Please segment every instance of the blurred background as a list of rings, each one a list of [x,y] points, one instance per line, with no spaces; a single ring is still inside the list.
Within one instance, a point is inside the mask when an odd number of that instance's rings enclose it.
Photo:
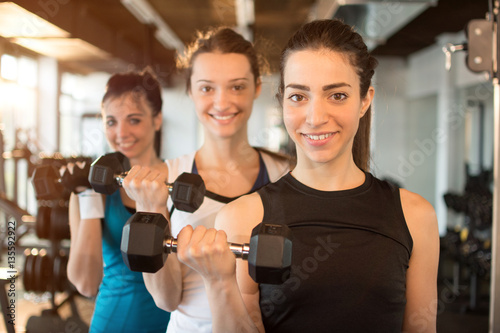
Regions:
[[[439,276],[438,332],[487,332],[491,275],[493,136],[493,86],[487,72],[472,72],[467,66],[466,52],[451,52],[467,40],[466,27],[471,20],[485,18],[493,3],[485,0],[209,0],[22,0],[0,2],[0,223],[2,259],[6,256],[8,245],[8,222],[16,220],[16,265],[20,273],[16,286],[17,311],[16,331],[24,331],[29,316],[40,316],[41,308],[69,312],[68,317],[80,316],[84,323],[91,312],[92,300],[72,294],[71,287],[25,290],[21,281],[26,270],[25,258],[35,250],[68,251],[67,237],[43,239],[36,230],[41,208],[46,205],[35,198],[30,180],[34,167],[47,161],[64,163],[75,158],[93,159],[108,151],[100,115],[100,102],[110,74],[152,66],[163,85],[163,158],[172,158],[199,148],[203,137],[194,112],[193,104],[185,92],[185,81],[175,73],[175,55],[194,39],[195,32],[212,26],[229,25],[255,43],[259,51],[268,59],[270,70],[263,77],[263,92],[255,104],[249,127],[250,143],[276,151],[289,152],[291,145],[282,123],[281,110],[274,96],[277,91],[279,54],[287,39],[303,24],[311,20],[337,17],[356,27],[379,62],[374,80],[375,96],[373,107],[371,172],[376,176],[418,193],[432,203],[438,215],[441,243],[441,256]],[[60,310],[69,303],[71,310]]]

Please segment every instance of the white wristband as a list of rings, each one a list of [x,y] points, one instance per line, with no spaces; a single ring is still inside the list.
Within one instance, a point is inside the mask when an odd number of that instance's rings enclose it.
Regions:
[[[88,189],[78,194],[80,211],[80,219],[97,219],[104,218],[104,210],[102,196],[98,193],[97,193],[92,189]]]

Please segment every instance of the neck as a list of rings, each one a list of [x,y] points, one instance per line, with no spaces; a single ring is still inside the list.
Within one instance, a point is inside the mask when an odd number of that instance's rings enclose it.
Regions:
[[[256,151],[249,143],[246,136],[242,138],[237,139],[233,138],[220,138],[217,140],[208,140],[205,137],[205,141],[201,148],[197,151],[195,159],[198,167],[200,168],[209,167],[226,167],[231,162],[238,166],[250,164],[258,156]]]
[[[349,160],[343,161],[336,160],[324,163],[316,163],[304,158],[298,157],[296,168],[292,172],[293,176],[302,183],[314,189],[325,191],[335,191],[351,189],[359,186],[364,182],[365,178],[364,172],[356,166],[351,155]]]

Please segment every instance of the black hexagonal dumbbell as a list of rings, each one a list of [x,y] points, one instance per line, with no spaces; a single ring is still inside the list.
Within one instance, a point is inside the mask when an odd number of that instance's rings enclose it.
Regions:
[[[88,176],[90,168],[90,164],[86,163],[82,168],[75,164],[75,165],[71,174],[67,168],[61,177],[57,167],[51,164],[41,165],[36,167],[33,173],[32,179],[32,183],[35,191],[35,195],[38,200],[49,200],[62,198],[66,192],[68,194],[79,187],[90,187],[88,180]]]
[[[250,244],[227,243],[231,250],[237,257],[248,260],[249,274],[256,283],[281,284],[289,277],[291,268],[292,247],[291,232],[287,225],[269,224],[261,223],[253,229]],[[154,273],[163,267],[169,253],[177,251],[177,240],[170,235],[167,221],[162,214],[138,212],[129,219],[123,228],[121,246],[122,257],[127,266],[133,271]]]
[[[120,187],[130,167],[128,160],[124,155],[119,152],[114,152],[100,157],[92,163],[90,170],[89,179],[90,184],[96,192],[104,194],[112,194]],[[176,209],[188,212],[193,212],[197,210],[203,202],[205,193],[205,185],[201,177],[197,174],[183,173],[176,179],[174,183],[165,183],[169,189],[170,195]]]

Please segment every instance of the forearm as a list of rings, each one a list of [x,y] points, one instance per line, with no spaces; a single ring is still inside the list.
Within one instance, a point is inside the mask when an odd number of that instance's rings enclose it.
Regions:
[[[205,287],[209,301],[212,315],[212,328],[213,332],[251,332],[253,333],[264,332],[263,328],[258,329],[248,312],[242,297],[235,277],[230,279],[225,280],[209,281],[205,280]]]
[[[68,263],[67,270],[68,279],[77,289],[83,296],[91,297],[96,295],[103,276],[102,243],[102,236],[101,223],[99,219],[80,220],[79,207],[77,200],[73,196],[70,202],[70,216],[71,246]]]
[[[67,270],[68,274],[68,278],[83,295],[90,297],[95,296],[102,279],[103,271],[101,236],[100,221],[89,220],[85,220],[80,223],[79,231],[77,235],[72,236],[70,253]]]
[[[143,273],[144,281],[147,289],[152,296],[157,306],[163,310],[171,312],[176,310],[182,299],[182,290],[183,286],[182,279],[181,263],[179,263],[175,254],[170,254],[167,259],[163,267],[157,273]]]

